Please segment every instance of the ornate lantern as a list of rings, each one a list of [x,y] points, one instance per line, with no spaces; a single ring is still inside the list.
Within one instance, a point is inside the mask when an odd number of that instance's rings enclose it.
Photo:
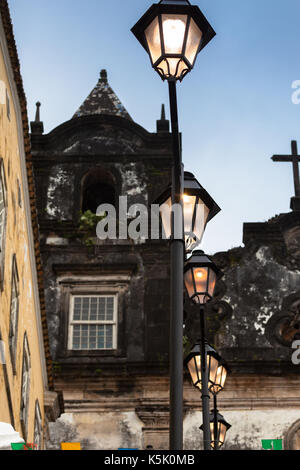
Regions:
[[[152,66],[159,74],[163,80],[182,80],[187,73],[191,71],[194,65],[198,54],[210,41],[216,34],[207,20],[198,7],[190,4],[189,0],[162,0],[157,4],[153,4],[132,29],[133,33],[144,48],[149,54]]]
[[[201,343],[197,343],[189,354],[186,358],[184,362],[185,365],[189,371],[190,375],[193,385],[201,391],[202,387],[201,368]],[[220,357],[213,347],[206,343],[205,345],[206,351],[207,360],[208,380],[208,385],[209,389],[216,385],[214,381],[216,378],[219,365],[221,359]]]
[[[217,410],[210,413],[210,423],[211,443],[211,447],[215,450],[220,449],[224,444],[226,436],[227,431],[232,427]],[[199,429],[203,430],[203,424]]]
[[[207,223],[221,210],[205,189],[199,183],[192,173],[185,171],[184,176],[183,213],[184,219],[184,225],[185,247],[187,253],[190,253],[201,242]],[[169,239],[171,236],[171,230],[172,210],[175,210],[172,207],[171,186],[169,186],[165,192],[157,200],[160,206],[160,211],[165,238]]]
[[[209,256],[205,255],[203,251],[195,251],[186,263],[184,269],[184,280],[186,289],[191,300],[197,304],[203,305],[213,298],[217,279],[223,276],[223,274],[210,258]]]

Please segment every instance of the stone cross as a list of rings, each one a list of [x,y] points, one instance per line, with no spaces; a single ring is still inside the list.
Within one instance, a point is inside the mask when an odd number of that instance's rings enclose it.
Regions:
[[[299,168],[300,156],[298,155],[297,144],[296,140],[291,142],[292,151],[292,155],[273,155],[272,160],[275,162],[291,162],[293,165],[294,184],[295,190],[295,197],[291,199],[291,209],[295,211],[300,211],[300,183]]]

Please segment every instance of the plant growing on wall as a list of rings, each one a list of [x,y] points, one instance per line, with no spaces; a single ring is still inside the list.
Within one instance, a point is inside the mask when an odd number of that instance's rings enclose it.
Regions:
[[[94,240],[96,237],[96,229],[98,222],[105,218],[105,215],[97,215],[89,210],[79,213],[79,227],[78,229],[80,233],[80,238],[82,238],[85,245],[89,247],[94,245]]]

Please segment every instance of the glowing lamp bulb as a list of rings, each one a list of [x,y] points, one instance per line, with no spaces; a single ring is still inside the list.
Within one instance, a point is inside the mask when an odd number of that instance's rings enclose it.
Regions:
[[[176,19],[175,20],[171,19],[166,19],[163,23],[163,31],[166,51],[169,53],[176,53],[181,52],[184,40],[185,30],[186,29],[185,24],[182,20]]]

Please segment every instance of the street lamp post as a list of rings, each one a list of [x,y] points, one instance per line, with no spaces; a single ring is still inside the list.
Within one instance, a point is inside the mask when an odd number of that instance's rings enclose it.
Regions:
[[[203,416],[204,436],[204,450],[210,450],[210,445],[209,414],[209,404],[210,396],[209,398],[208,380],[207,357],[207,351],[205,345],[205,313],[204,308],[202,305],[200,308],[200,322],[201,344],[201,358],[202,356],[201,365],[202,386],[201,390],[202,396],[202,412]]]
[[[184,172],[183,196],[182,200],[183,208],[185,253],[188,254],[201,242],[207,223],[220,211],[219,207],[206,190],[199,183],[192,173],[188,172]],[[169,186],[160,197],[156,201],[160,206],[160,210],[165,238],[172,239],[172,217],[173,213],[172,206],[172,186]],[[205,421],[208,425],[206,436],[208,436],[209,430],[209,394],[203,394],[203,400],[208,402],[204,408],[206,415]],[[202,338],[200,344],[204,345],[205,341],[205,337],[204,312],[200,313],[201,329]],[[210,276],[210,284],[207,288],[211,294],[214,289],[214,281],[211,273]],[[211,261],[201,255],[201,261]],[[205,362],[203,373],[205,381]],[[208,388],[204,386],[204,391]],[[178,344],[174,341],[174,345]]]
[[[209,355],[209,365],[212,357],[214,360],[214,367],[207,368],[208,358],[208,351],[206,346],[205,333],[205,312],[204,308],[205,304],[213,298],[215,288],[217,279],[222,276],[220,269],[216,266],[210,258],[201,251],[195,251],[190,259],[186,262],[184,270],[184,280],[186,289],[191,300],[200,307],[200,323],[201,345],[201,358],[198,356],[199,363],[201,368],[201,383],[202,405],[203,423],[204,445],[204,450],[211,450],[211,444],[209,412],[209,383],[212,387],[215,383],[208,380],[211,375],[214,379],[217,374],[219,357],[216,352]],[[186,362],[191,373],[190,362],[188,357]]]
[[[204,438],[204,446],[205,450],[219,450],[224,443],[227,430],[231,427],[219,413],[217,407],[217,395],[223,390],[227,376],[230,370],[228,366],[216,351],[205,341],[205,355],[201,343],[195,345],[185,360],[185,364],[189,371],[193,385],[202,392],[208,382],[208,388],[214,398],[214,408],[209,415],[208,411],[209,401],[203,405],[203,423],[200,428],[203,432]],[[203,374],[202,358],[206,356],[207,380]],[[205,396],[207,397],[208,391],[206,388]]]
[[[210,417],[211,438],[213,451],[219,450],[223,445],[225,440],[225,436],[227,431],[231,426],[224,420],[223,416],[219,414],[217,407],[217,396],[224,388],[225,383],[227,376],[229,372],[229,367],[222,358],[219,362],[216,372],[215,378],[212,380],[214,383],[210,388],[211,393],[213,394],[214,402],[214,408],[212,412],[213,416]]]
[[[133,33],[149,55],[152,66],[162,79],[168,80],[173,143],[172,196],[172,205],[178,205],[181,211],[177,212],[177,217],[172,216],[171,273],[171,304],[170,329],[170,450],[181,450],[183,446],[183,372],[182,367],[183,345],[183,271],[185,254],[184,250],[182,204],[183,183],[182,172],[182,160],[178,121],[176,86],[177,80],[182,81],[185,75],[192,70],[198,54],[216,34],[198,7],[191,5],[188,0],[162,0],[157,4],[152,5],[132,29]],[[181,233],[175,233],[175,227],[182,228]]]
[[[201,343],[196,344],[188,355],[185,360],[185,365],[189,371],[193,385],[201,391],[205,398],[203,409],[203,423],[200,428],[203,432],[204,440],[204,450],[219,450],[224,443],[226,432],[231,427],[218,412],[217,407],[217,394],[223,390],[227,376],[229,372],[229,368],[225,362],[215,350],[212,346],[205,342],[205,355]],[[208,389],[214,397],[214,408],[209,415],[209,408]],[[206,357],[205,365],[206,371],[206,377],[203,372],[202,361],[202,357]]]
[[[205,341],[204,326],[202,322],[204,318],[204,312],[200,311],[201,319],[201,340],[193,348],[187,357],[184,362],[189,371],[193,384],[201,392],[202,402],[203,427],[204,445],[204,450],[211,450],[210,422],[209,405],[209,390],[215,386],[215,380],[220,358],[216,351]]]
[[[214,410],[210,414],[209,420],[210,428],[210,432],[211,446],[214,451],[219,450],[224,444],[227,431],[232,427],[217,410],[217,404],[216,397],[214,394]],[[200,426],[200,430],[204,431],[203,425]]]

